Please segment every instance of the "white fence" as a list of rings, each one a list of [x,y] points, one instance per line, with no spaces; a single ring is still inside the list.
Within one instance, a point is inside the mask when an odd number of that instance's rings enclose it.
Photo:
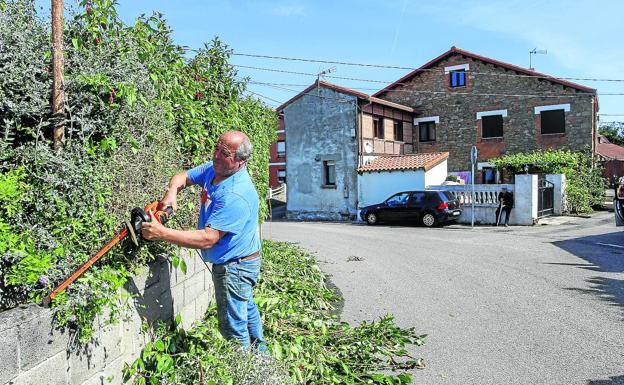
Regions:
[[[480,184],[474,186],[475,196],[475,206],[498,206],[498,194],[504,186],[510,191],[514,192],[514,184]],[[472,185],[435,185],[426,187],[431,190],[444,190],[448,191],[458,199],[462,205],[472,204]]]

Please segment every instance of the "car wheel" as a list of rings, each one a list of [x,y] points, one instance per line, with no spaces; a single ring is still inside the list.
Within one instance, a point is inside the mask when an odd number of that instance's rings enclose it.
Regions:
[[[432,213],[428,212],[423,215],[421,219],[423,226],[427,227],[431,227],[435,226],[437,222],[436,218]]]
[[[374,225],[378,223],[378,216],[376,213],[372,212],[366,214],[366,222],[370,225]]]

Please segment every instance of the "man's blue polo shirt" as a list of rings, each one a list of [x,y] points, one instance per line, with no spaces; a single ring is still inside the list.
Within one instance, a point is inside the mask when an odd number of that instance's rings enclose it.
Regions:
[[[215,175],[211,161],[186,172],[188,177],[193,183],[203,187],[198,228],[203,230],[206,226],[228,233],[212,247],[200,250],[205,261],[217,264],[221,264],[230,260],[247,256],[260,250],[261,246],[259,233],[258,218],[259,198],[252,181],[245,167],[221,182],[215,186],[211,185]]]

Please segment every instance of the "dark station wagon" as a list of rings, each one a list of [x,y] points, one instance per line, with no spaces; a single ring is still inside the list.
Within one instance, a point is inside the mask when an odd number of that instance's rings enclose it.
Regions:
[[[427,227],[431,227],[443,223],[456,221],[461,214],[461,209],[459,201],[448,191],[434,190],[427,190],[425,191],[411,191],[401,192],[393,195],[383,202],[378,204],[368,206],[361,209],[360,213],[361,219],[372,225],[382,222],[404,222],[419,223]]]

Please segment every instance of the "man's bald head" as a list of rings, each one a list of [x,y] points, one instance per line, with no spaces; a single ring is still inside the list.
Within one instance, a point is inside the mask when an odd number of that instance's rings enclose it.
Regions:
[[[228,131],[219,136],[219,141],[226,145],[229,149],[233,151],[235,155],[235,159],[239,161],[247,161],[251,155],[252,151],[252,146],[250,141],[246,134],[240,131]]]

